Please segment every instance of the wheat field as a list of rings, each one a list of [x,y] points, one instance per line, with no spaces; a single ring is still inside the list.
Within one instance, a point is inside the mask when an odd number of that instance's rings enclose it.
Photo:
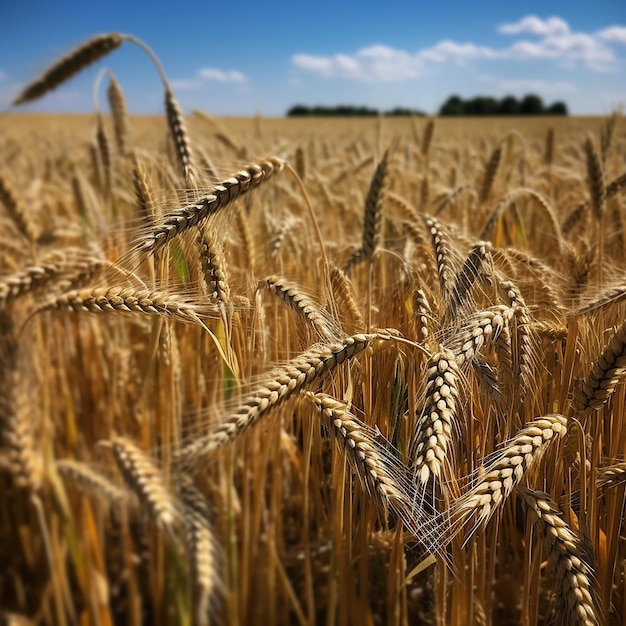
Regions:
[[[626,531],[623,524],[626,482],[626,246],[625,241],[626,123],[618,112],[606,118],[388,119],[217,119],[200,110],[184,116],[163,71],[164,117],[130,117],[116,77],[102,71],[99,109],[86,116],[21,114],[18,107],[0,117],[0,476],[0,615],[6,624],[110,625],[363,624],[626,624]],[[53,66],[19,95],[16,104],[45,96],[92,62],[137,39],[113,34],[91,40]]]

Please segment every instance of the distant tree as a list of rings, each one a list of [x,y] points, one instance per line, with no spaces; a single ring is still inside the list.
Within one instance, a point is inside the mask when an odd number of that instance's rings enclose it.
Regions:
[[[525,115],[541,115],[544,111],[544,105],[542,99],[538,96],[534,94],[529,94],[523,98],[520,107],[520,112]]]
[[[444,116],[460,116],[466,114],[463,100],[457,95],[454,95],[449,97],[447,101],[442,105],[439,111],[439,115]]]
[[[287,116],[303,116],[310,115],[310,109],[304,105],[293,105],[287,112]]]
[[[499,103],[498,110],[498,115],[519,115],[521,111],[521,106],[519,101],[513,95],[508,95],[503,98]]]
[[[478,96],[467,102],[465,107],[467,114],[483,116],[488,116],[495,115],[498,111],[498,103],[493,97],[483,96]]]
[[[410,109],[401,107],[397,107],[395,108],[384,112],[384,116],[426,116],[426,114],[422,111],[414,109]]]
[[[563,101],[557,101],[548,107],[545,112],[550,115],[568,115],[568,111],[567,106]]]

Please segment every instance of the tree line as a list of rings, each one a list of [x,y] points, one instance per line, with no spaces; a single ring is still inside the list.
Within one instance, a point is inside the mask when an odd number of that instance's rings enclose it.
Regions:
[[[563,101],[558,101],[546,106],[541,97],[534,94],[529,94],[520,99],[510,95],[500,99],[489,96],[478,96],[468,99],[464,99],[457,95],[450,96],[439,109],[438,116],[492,116],[509,115],[513,116],[526,115],[568,115],[567,105]],[[346,105],[328,106],[317,105],[313,106],[298,104],[291,107],[287,112],[288,117],[314,116],[318,117],[375,116],[426,116],[424,112],[420,110],[400,107],[385,111],[363,106]]]

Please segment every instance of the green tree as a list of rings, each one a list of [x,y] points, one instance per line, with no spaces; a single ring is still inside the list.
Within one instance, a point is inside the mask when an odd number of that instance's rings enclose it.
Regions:
[[[544,105],[542,99],[538,96],[534,94],[529,94],[523,98],[520,108],[520,113],[527,115],[541,115],[544,111]]]

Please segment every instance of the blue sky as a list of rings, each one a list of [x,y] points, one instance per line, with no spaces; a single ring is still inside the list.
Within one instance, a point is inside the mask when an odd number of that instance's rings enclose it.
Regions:
[[[358,2],[249,2],[136,2],[117,0],[0,0],[0,109],[5,109],[22,85],[36,77],[51,62],[94,34],[115,31],[132,34],[146,42],[160,59],[184,109],[201,108],[216,115],[282,115],[292,104],[359,104],[384,109],[400,106],[435,112],[448,95],[474,96],[537,93],[547,102],[565,100],[574,114],[605,114],[626,101],[626,4],[625,0],[586,2],[558,1],[502,2],[393,2],[362,0]],[[163,96],[159,78],[147,56],[137,47],[128,44],[25,110],[86,112],[92,110],[92,86],[101,66],[111,70],[121,84],[132,113],[161,113]]]

